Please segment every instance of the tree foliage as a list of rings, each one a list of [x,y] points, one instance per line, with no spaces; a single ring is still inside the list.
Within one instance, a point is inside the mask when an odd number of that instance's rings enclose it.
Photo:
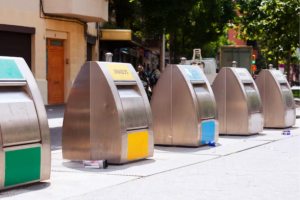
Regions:
[[[220,44],[216,41],[223,40],[219,37],[223,37],[228,26],[228,22],[235,17],[234,6],[233,0],[152,0],[110,0],[110,15],[116,20],[106,27],[111,28],[111,24],[116,28],[129,28],[133,30],[135,34],[145,38],[160,39],[163,33],[169,36],[170,46],[172,52],[176,55],[181,55],[188,56],[192,53],[192,49],[205,47],[208,49],[214,45],[212,44]]]
[[[218,41],[221,36],[223,36],[229,21],[233,19],[235,15],[233,0],[189,0],[185,1],[179,0],[139,0],[142,19],[141,28],[146,35],[157,37],[161,36],[163,32],[170,35],[171,47],[171,51],[173,51],[175,55],[182,55],[189,56],[192,52],[192,48],[201,48],[209,43]]]
[[[236,17],[235,22],[235,29],[239,31],[238,37],[242,39],[253,40],[257,40],[261,43],[262,50],[266,58],[274,62],[275,57],[285,57],[287,58],[287,70],[289,74],[289,68],[291,57],[291,55],[299,44],[299,10],[300,12],[299,4],[299,0],[237,0],[237,5],[236,7],[239,11],[241,15]]]

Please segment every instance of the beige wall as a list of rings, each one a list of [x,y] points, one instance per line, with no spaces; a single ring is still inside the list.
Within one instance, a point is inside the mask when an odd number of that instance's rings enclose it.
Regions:
[[[0,24],[4,24],[21,26],[32,27],[36,28],[36,34],[32,36],[32,72],[36,79],[46,105],[47,103],[48,85],[46,79],[46,38],[49,37],[65,39],[65,76],[65,103],[69,93],[73,82],[86,59],[86,41],[84,37],[84,26],[77,23],[47,19],[40,18],[39,11],[35,10],[38,5],[39,7],[39,0],[0,0]],[[66,64],[66,59],[69,59],[69,64]],[[89,27],[89,29],[93,29],[93,27]],[[95,50],[95,54],[99,51]]]
[[[44,9],[45,13],[53,14],[68,17],[75,17],[87,22],[103,22],[108,20],[108,1],[106,0],[43,0],[44,4]]]
[[[18,10],[22,10],[31,12],[35,12],[38,13],[39,11],[39,4],[40,0],[0,0],[0,7],[2,8],[6,8]]]

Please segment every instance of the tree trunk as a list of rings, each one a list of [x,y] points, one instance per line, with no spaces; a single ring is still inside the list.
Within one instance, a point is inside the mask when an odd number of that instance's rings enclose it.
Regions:
[[[278,65],[279,56],[277,51],[276,59],[276,63],[273,64],[275,64],[275,68],[278,69],[279,69],[279,63]]]
[[[170,64],[174,64],[172,62],[172,53],[173,43],[173,39],[172,41],[173,34],[170,34],[169,41],[169,60]]]
[[[290,83],[290,69],[291,55],[291,51],[290,49],[288,53],[287,66],[287,79],[291,86],[292,86],[292,80]]]
[[[174,64],[178,64],[176,63],[177,51],[177,36],[176,31],[174,35],[173,45],[174,49],[173,47],[174,51],[173,52],[174,60]]]

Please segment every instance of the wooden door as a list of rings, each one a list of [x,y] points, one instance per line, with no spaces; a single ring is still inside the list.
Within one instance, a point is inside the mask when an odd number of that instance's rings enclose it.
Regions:
[[[63,41],[61,40],[57,40],[47,39],[47,69],[48,91],[48,104],[55,104],[64,103],[64,50]]]

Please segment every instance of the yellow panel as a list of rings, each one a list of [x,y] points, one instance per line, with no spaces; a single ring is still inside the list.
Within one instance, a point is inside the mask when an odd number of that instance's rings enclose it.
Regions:
[[[128,134],[128,149],[127,160],[133,160],[135,159],[147,157],[148,153],[148,131],[143,131],[145,132],[141,132]]]
[[[114,80],[135,80],[131,73],[126,65],[122,64],[106,64],[107,67]]]
[[[107,29],[105,30],[101,30],[102,34],[102,38],[101,36],[100,40],[107,40],[130,41],[132,40],[132,31],[130,30],[117,30],[119,29],[115,30],[116,29],[112,30]]]

